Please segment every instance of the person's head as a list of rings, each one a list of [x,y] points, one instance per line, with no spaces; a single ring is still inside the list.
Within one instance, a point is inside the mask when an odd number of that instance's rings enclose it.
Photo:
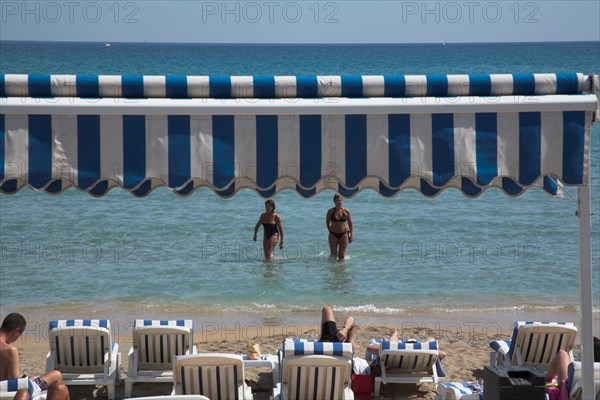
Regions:
[[[335,194],[333,198],[333,200],[334,204],[338,205],[339,204],[341,205],[343,203],[343,199],[339,194]]]
[[[600,340],[598,337],[594,337],[594,362],[600,362]]]
[[[12,336],[11,340],[13,341],[17,339],[24,331],[26,327],[26,320],[21,314],[17,313],[9,313],[5,318],[2,323],[0,327],[0,333]]]
[[[267,200],[265,203],[265,208],[268,212],[270,206],[271,209],[272,207],[272,211],[275,211],[276,205],[275,207],[275,202],[272,200]]]

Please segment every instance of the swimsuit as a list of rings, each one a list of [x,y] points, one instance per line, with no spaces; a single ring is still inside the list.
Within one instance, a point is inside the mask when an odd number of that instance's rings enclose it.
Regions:
[[[347,222],[347,217],[342,208],[342,214],[340,219],[337,218],[335,214],[336,214],[335,208],[332,208],[333,211],[330,218],[330,222]],[[347,231],[340,233],[334,232],[330,230],[328,231],[333,235],[339,240],[341,240],[344,236],[344,235],[348,234],[348,231]]]
[[[264,233],[267,239],[271,238],[274,234],[278,234],[279,232],[276,223],[270,223],[272,224],[267,223],[263,223]]]

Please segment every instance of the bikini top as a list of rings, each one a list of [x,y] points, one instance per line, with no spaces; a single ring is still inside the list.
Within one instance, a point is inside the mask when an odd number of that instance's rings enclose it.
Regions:
[[[338,220],[335,214],[336,214],[335,208],[332,208],[333,211],[331,215],[330,220],[332,222],[345,222],[347,221],[347,217],[343,209],[342,210],[342,214],[340,219]]]

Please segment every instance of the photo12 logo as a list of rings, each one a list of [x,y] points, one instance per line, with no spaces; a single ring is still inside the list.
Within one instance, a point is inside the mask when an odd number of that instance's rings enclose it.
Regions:
[[[403,23],[413,22],[428,23],[478,23],[482,22],[489,23],[498,23],[502,21],[511,21],[516,24],[519,23],[539,23],[539,18],[540,7],[537,2],[527,1],[522,2],[516,1],[512,2],[506,1],[490,2],[468,1],[461,2],[451,1],[423,1],[419,2],[413,1],[402,2],[401,10]]]
[[[117,1],[82,2],[78,1],[2,1],[0,8],[2,23],[17,22],[24,23],[88,23],[111,22],[116,24],[123,23],[131,24],[139,22],[138,15],[140,11],[139,3],[130,1],[121,2]]]
[[[297,2],[289,2],[267,1],[263,2],[245,1],[227,1],[223,2],[212,1],[202,2],[202,23],[214,22],[227,23],[279,23],[283,22],[288,23],[311,22],[316,24],[321,23],[339,23],[338,15],[340,10],[340,6],[338,2],[307,2],[303,1]]]

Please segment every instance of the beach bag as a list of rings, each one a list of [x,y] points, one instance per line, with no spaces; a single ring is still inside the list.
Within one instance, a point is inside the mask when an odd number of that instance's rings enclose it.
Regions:
[[[351,388],[354,394],[354,400],[370,400],[373,398],[374,386],[374,375],[361,375],[351,374]]]
[[[250,342],[247,347],[247,355],[249,360],[259,360],[261,356],[260,347],[259,343],[254,342]]]

